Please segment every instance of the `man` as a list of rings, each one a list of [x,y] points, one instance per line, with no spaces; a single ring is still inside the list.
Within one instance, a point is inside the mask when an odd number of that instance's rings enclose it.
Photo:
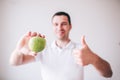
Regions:
[[[28,47],[28,42],[30,38],[34,36],[38,36],[44,38],[46,37],[36,32],[29,32],[22,37],[18,43],[16,47],[11,56],[10,61],[11,64],[16,66],[24,64],[31,62],[39,61],[41,66],[41,75],[43,80],[83,80],[83,67],[87,65],[92,64],[95,68],[102,76],[107,77],[111,77],[112,75],[112,71],[109,63],[101,58],[96,54],[92,51],[90,49],[85,41],[85,37],[83,35],[81,38],[81,48],[80,45],[71,41],[69,37],[69,33],[72,28],[70,17],[68,13],[64,12],[58,12],[54,14],[52,18],[53,30],[56,36],[56,40],[49,46],[48,46],[41,52],[39,54],[33,55],[33,53]]]

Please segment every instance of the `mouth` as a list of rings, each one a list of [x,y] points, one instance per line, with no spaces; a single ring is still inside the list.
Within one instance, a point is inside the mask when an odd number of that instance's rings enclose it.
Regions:
[[[57,33],[61,35],[62,34],[64,34],[64,31],[58,31]]]

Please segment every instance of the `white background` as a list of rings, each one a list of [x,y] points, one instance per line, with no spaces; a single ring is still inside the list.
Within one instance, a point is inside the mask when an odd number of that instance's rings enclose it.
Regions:
[[[52,31],[52,29],[51,18],[54,13],[58,11],[64,11],[68,12],[71,16],[72,22],[72,30],[70,36],[70,37],[73,41],[80,42],[80,39],[82,35],[86,35],[86,41],[92,50],[101,57],[106,60],[110,63],[113,71],[113,76],[110,78],[104,78],[99,75],[99,74],[92,65],[89,65],[85,67],[85,74],[84,76],[85,80],[120,80],[120,64],[119,60],[120,54],[120,0],[0,0],[0,80],[41,80],[40,71],[40,66],[38,62],[24,65],[16,67],[9,65],[9,60],[10,56],[16,45],[16,44],[20,37],[28,31],[34,31],[39,32],[46,35],[46,40],[47,38],[48,43],[54,40],[54,35]]]

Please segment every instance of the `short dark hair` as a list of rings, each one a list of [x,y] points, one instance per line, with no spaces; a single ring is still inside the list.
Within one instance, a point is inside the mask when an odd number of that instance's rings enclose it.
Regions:
[[[55,15],[56,16],[61,16],[62,15],[67,16],[69,24],[71,25],[71,19],[69,14],[65,12],[61,11],[58,11],[60,12],[56,12],[52,17],[52,21]]]

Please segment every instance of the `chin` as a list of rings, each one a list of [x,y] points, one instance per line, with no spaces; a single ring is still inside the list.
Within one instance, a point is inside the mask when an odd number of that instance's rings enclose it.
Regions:
[[[56,35],[58,39],[63,39],[64,37],[64,35]]]
[[[56,37],[59,39],[63,39],[63,37],[59,36]]]

